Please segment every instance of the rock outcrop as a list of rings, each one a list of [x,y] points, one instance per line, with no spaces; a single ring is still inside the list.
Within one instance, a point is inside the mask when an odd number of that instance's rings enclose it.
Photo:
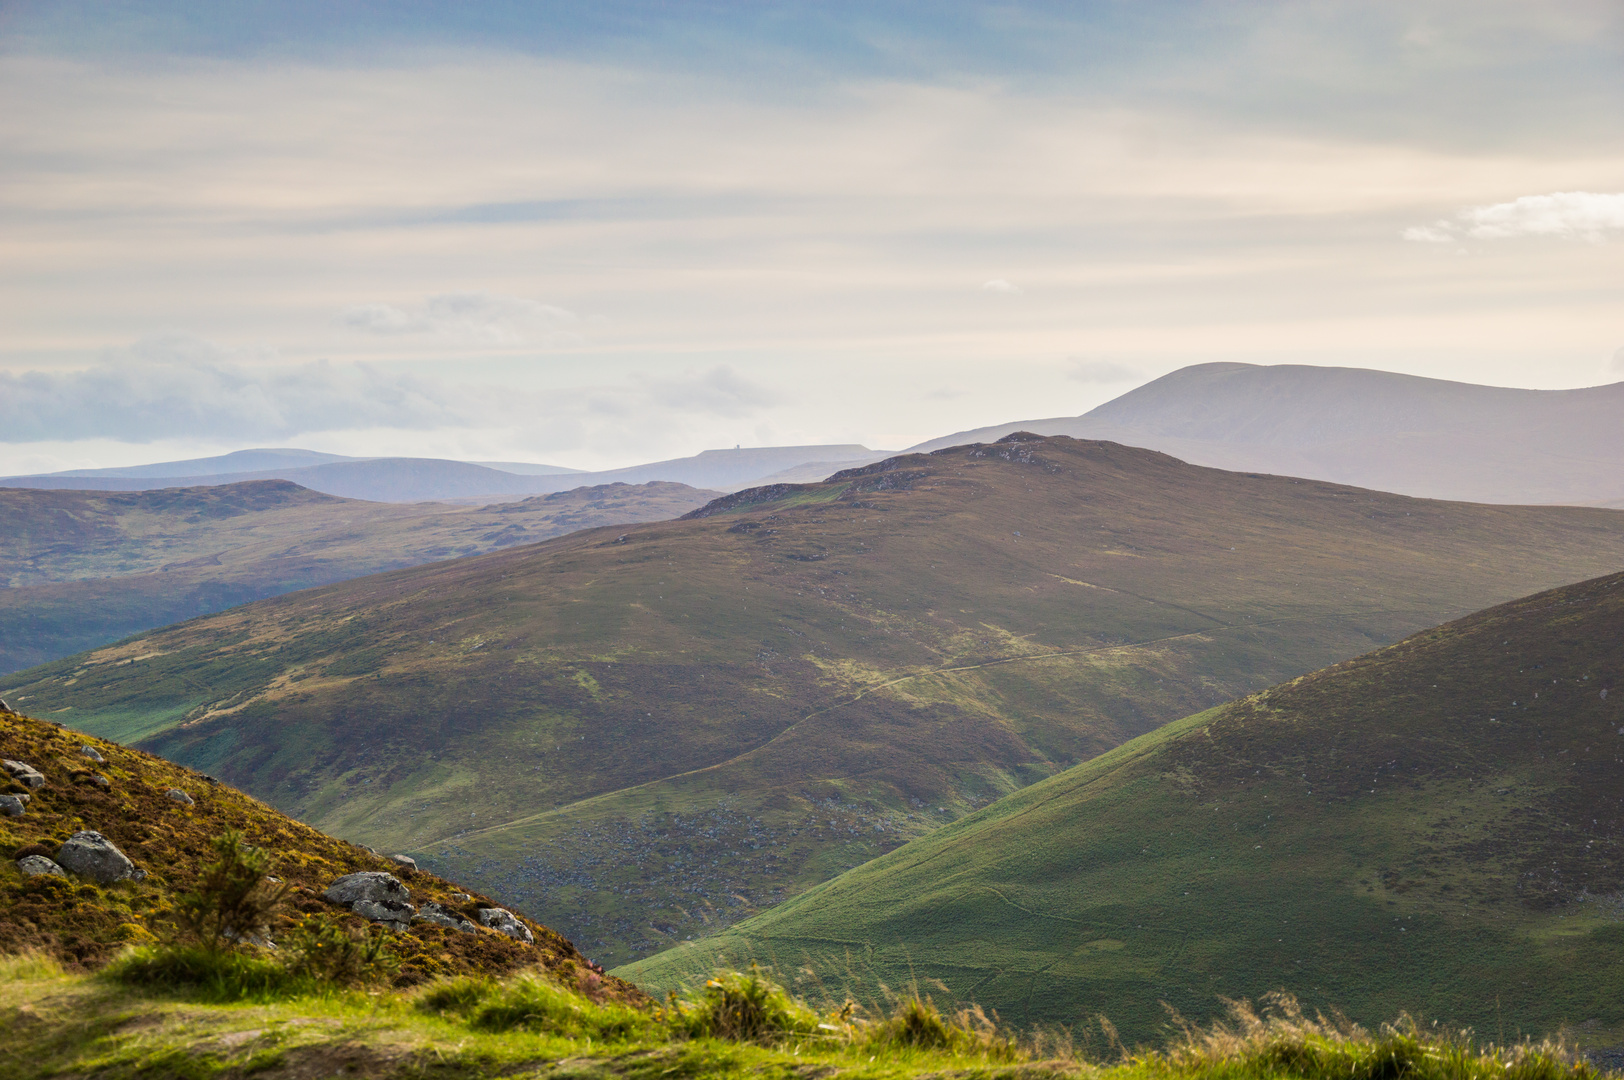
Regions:
[[[459,912],[434,902],[427,902],[418,909],[412,921],[427,922],[470,934],[478,933],[478,928],[474,923]]]
[[[31,765],[23,762],[9,759],[0,759],[0,767],[17,782],[34,789],[42,788],[46,782],[45,777]]]
[[[506,935],[513,939],[533,944],[534,938],[530,930],[508,910],[500,908],[485,908],[478,911],[478,918],[483,925]]]
[[[405,930],[418,910],[409,902],[410,890],[394,876],[383,872],[366,871],[346,875],[335,880],[322,895],[329,902],[348,905],[351,911],[373,921],[385,923],[398,930]]]
[[[26,811],[26,805],[23,797],[11,794],[0,794],[0,815],[8,817],[22,817]]]
[[[102,754],[93,747],[89,745],[85,745],[81,747],[81,755],[96,763],[104,763],[105,759]]]
[[[55,862],[68,871],[103,885],[133,877],[135,873],[135,867],[125,854],[99,832],[86,830],[76,833],[59,849]]]
[[[59,876],[65,876],[65,872],[62,867],[55,862],[45,857],[37,855],[29,855],[17,861],[18,868],[26,878],[43,874]]]
[[[167,791],[166,795],[170,800],[185,806],[191,806],[195,804],[195,800],[187,793],[177,788],[172,788]]]

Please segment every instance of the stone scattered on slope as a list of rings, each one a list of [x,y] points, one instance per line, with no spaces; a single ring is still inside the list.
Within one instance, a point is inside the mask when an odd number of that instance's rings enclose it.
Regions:
[[[349,905],[351,912],[373,921],[386,923],[396,930],[405,930],[416,913],[416,908],[409,903],[410,890],[391,874],[375,871],[364,871],[343,876],[334,881],[322,895],[330,902]]]
[[[396,854],[390,857],[392,862],[409,869],[416,870],[417,865],[414,859],[404,854]]]
[[[31,765],[23,762],[9,759],[0,759],[0,765],[14,780],[31,788],[37,789],[44,786],[46,782],[45,777]]]
[[[45,874],[46,875],[66,876],[62,867],[48,858],[37,855],[30,855],[18,860],[17,864],[22,874],[29,877]]]
[[[8,794],[0,794],[0,815],[8,817],[22,817],[26,811],[25,804],[22,798],[16,795]]]
[[[104,885],[135,876],[135,867],[125,854],[99,832],[86,830],[75,833],[60,849],[55,861],[66,870]]]
[[[533,944],[534,939],[532,932],[508,910],[500,908],[484,908],[477,913],[482,924],[514,939]]]
[[[182,805],[191,806],[196,803],[189,794],[177,788],[171,788],[166,792],[167,798]]]
[[[81,747],[81,754],[92,761],[98,763],[104,763],[105,759],[102,754],[93,747],[89,745],[85,745]]]
[[[477,933],[478,929],[473,922],[458,912],[431,901],[422,905],[414,916],[412,921],[420,921],[442,926],[469,934]]]

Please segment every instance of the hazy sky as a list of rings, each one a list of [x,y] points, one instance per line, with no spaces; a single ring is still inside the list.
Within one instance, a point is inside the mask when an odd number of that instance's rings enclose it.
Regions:
[[[988,422],[1079,413],[1175,367],[1211,360],[1358,365],[1500,385],[1566,387],[1624,380],[1624,4],[1605,2],[1406,2],[702,3],[66,2],[0,3],[0,473],[157,460],[261,445],[608,466],[742,443],[858,442],[889,449]]]

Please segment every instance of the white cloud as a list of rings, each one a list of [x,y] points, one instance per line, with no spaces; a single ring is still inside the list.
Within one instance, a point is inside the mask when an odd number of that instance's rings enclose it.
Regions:
[[[1144,378],[1143,373],[1135,368],[1108,360],[1094,360],[1083,358],[1073,358],[1068,377],[1073,380],[1086,383],[1110,383],[1125,382]]]
[[[1511,202],[1462,208],[1457,215],[1459,223],[1441,220],[1429,226],[1417,226],[1405,229],[1401,235],[1408,241],[1438,243],[1456,242],[1463,235],[1472,239],[1490,240],[1529,236],[1546,236],[1600,243],[1608,230],[1624,229],[1624,193],[1600,194],[1581,191],[1519,197]]]
[[[1465,209],[1459,215],[1467,225],[1468,235],[1480,239],[1497,239],[1528,235],[1551,236],[1600,242],[1606,230],[1624,229],[1624,194],[1598,194],[1586,192],[1559,192],[1550,195],[1524,196],[1511,202]]]
[[[1615,371],[1624,372],[1624,346],[1614,352],[1612,358],[1612,367]]]
[[[534,344],[549,347],[571,347],[583,343],[580,334],[563,328],[580,323],[576,313],[532,300],[480,291],[466,291],[435,295],[417,303],[398,306],[384,303],[373,303],[346,308],[338,317],[339,323],[359,330],[388,335],[422,334],[469,344]]]
[[[984,282],[981,287],[984,291],[1008,294],[1015,294],[1023,291],[1007,280],[1001,279],[994,279]]]

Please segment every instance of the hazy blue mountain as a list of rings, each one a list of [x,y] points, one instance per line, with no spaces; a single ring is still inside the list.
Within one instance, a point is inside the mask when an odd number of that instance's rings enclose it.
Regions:
[[[829,473],[879,460],[887,455],[856,444],[709,450],[694,456],[605,471],[585,472],[532,463],[476,463],[430,458],[344,458],[300,450],[250,450],[215,458],[116,469],[88,470],[0,479],[0,487],[64,490],[133,491],[173,487],[194,487],[259,480],[287,480],[323,494],[380,502],[493,502],[615,483],[673,482],[710,490],[731,491],[751,486],[790,469],[816,462],[805,479],[820,480]],[[256,461],[262,466],[234,472],[209,471],[229,462],[248,466]],[[182,466],[198,471],[185,473],[178,471]]]
[[[1109,440],[1166,452],[1191,463],[1240,471],[1300,476],[1423,497],[1499,503],[1620,504],[1624,488],[1624,383],[1564,391],[1499,388],[1355,368],[1217,363],[1184,367],[1079,416],[1017,421],[947,436],[911,448],[921,452],[974,441],[991,441],[1017,430]]]

